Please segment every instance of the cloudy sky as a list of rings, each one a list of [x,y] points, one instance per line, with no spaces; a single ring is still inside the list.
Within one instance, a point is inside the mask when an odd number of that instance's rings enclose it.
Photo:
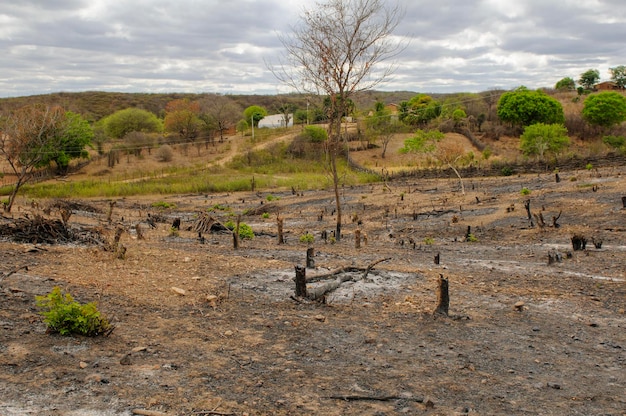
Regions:
[[[182,92],[214,92],[226,94],[271,94],[292,92],[273,77],[265,62],[275,62],[281,51],[278,33],[288,33],[305,7],[314,7],[314,0],[16,0],[0,2],[0,97],[30,95],[61,91]],[[623,0],[398,0],[405,9],[405,16],[394,34],[410,43],[396,59],[397,70],[379,89],[424,92],[476,92],[496,88],[513,88],[523,84],[531,88],[550,87],[566,75],[578,80],[581,72],[591,68],[599,69],[603,80],[609,79],[608,67],[626,64],[626,8]]]

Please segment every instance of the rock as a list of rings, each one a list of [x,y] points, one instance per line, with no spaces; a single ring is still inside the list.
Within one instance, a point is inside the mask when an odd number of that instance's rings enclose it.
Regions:
[[[211,307],[215,309],[217,305],[218,296],[214,295],[207,295],[206,298],[207,301]]]
[[[147,347],[143,346],[139,346],[134,348],[131,350],[131,353],[134,353],[143,351],[147,350]]]
[[[233,331],[229,330],[228,330],[224,332],[224,336],[229,337],[230,337],[234,334]]]
[[[325,322],[326,318],[326,317],[320,314],[314,317],[314,319],[321,322]]]
[[[523,311],[524,307],[525,307],[525,303],[523,301],[519,301],[515,303],[514,308],[517,311]]]
[[[82,369],[84,369],[88,367],[88,363],[83,361],[80,361],[79,366]]]
[[[131,365],[132,363],[130,358],[131,356],[130,352],[129,354],[125,354],[120,360],[120,364],[123,365]]]
[[[180,296],[184,296],[186,295],[186,291],[183,289],[175,287],[171,287],[171,290],[177,294],[182,295]]]
[[[101,374],[96,373],[93,373],[88,375],[84,378],[85,383],[98,383],[103,382],[104,379]]]
[[[560,390],[561,388],[560,384],[551,382],[549,382],[548,381],[547,386],[554,389]]]

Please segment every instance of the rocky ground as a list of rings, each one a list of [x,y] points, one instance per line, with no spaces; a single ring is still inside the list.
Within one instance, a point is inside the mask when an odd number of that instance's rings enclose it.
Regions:
[[[344,237],[335,244],[321,240],[321,232],[335,228],[334,203],[331,191],[311,191],[300,194],[273,192],[273,202],[264,194],[194,195],[117,200],[110,223],[106,220],[109,200],[78,201],[68,223],[73,230],[90,230],[111,242],[117,223],[126,227],[120,242],[128,249],[123,260],[97,243],[33,244],[2,238],[0,253],[0,415],[212,415],[330,415],[459,414],[626,415],[626,214],[621,198],[626,195],[626,169],[620,168],[560,173],[562,181],[556,184],[553,174],[465,179],[467,195],[460,194],[457,180],[406,181],[342,189]],[[48,293],[57,285],[82,302],[95,301],[116,326],[108,337],[66,337],[48,333],[35,305],[35,296]],[[314,234],[315,268],[306,269],[308,278],[347,266],[362,269],[382,259],[365,277],[358,271],[323,303],[294,299],[294,265],[304,265],[307,246],[299,237],[307,232]],[[230,234],[208,234],[203,245],[189,228],[199,212],[214,207],[212,214],[223,223],[237,213],[257,234],[234,251]],[[450,279],[450,315],[434,315],[438,276]],[[23,202],[13,215],[59,219],[57,210],[44,214],[45,201],[35,208]],[[528,199],[532,213],[545,217],[547,227],[530,226],[523,203]],[[283,216],[287,244],[277,245],[276,212]],[[588,240],[586,250],[572,251],[571,236],[580,234]],[[355,249],[354,231],[359,227],[367,236],[367,243]],[[147,227],[147,213],[162,219],[155,230]],[[173,233],[169,226],[175,217],[182,218],[181,232]],[[157,201],[176,204],[165,211],[150,206]],[[142,225],[146,239],[138,239],[132,225]],[[548,254],[563,258],[548,266]],[[560,213],[559,228],[552,227],[552,218]],[[467,226],[476,241],[466,242]],[[9,227],[13,220],[3,219],[0,227]]]

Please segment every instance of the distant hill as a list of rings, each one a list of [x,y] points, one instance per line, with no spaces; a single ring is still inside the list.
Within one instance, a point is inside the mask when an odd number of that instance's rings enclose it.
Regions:
[[[0,98],[0,112],[5,112],[15,108],[36,103],[44,103],[50,105],[60,105],[67,110],[78,113],[91,122],[96,121],[119,110],[131,107],[141,108],[162,116],[167,103],[176,99],[182,99],[197,100],[215,95],[208,93],[195,94],[187,93],[127,93],[92,91],[84,92],[62,92],[40,95],[5,98]],[[280,106],[287,103],[295,104],[297,108],[306,109],[307,96],[303,94],[282,94],[280,95],[227,95],[244,108],[253,105],[259,105],[267,109],[270,114],[277,113]],[[365,110],[373,107],[375,101],[382,101],[386,103],[397,103],[412,98],[416,93],[406,91],[392,92],[368,91],[356,95],[354,99],[358,109]],[[316,105],[312,101],[310,105]]]

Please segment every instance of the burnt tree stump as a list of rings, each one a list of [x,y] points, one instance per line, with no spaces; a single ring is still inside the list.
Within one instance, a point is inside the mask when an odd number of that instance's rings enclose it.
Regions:
[[[625,208],[626,210],[626,196],[623,196],[622,198],[623,208]]]
[[[439,265],[440,263],[440,253],[437,253],[434,257],[434,264]]]
[[[315,259],[314,261],[315,252],[313,247],[309,247],[307,250],[306,257],[306,268],[315,268]]]
[[[433,314],[440,314],[448,316],[449,306],[449,284],[448,279],[444,278],[442,274],[440,274],[438,281],[437,301],[437,305],[435,310],[434,310]]]
[[[300,297],[305,298],[307,297],[306,278],[306,268],[299,266],[295,266],[295,285],[296,283],[295,293],[296,297]]]
[[[361,231],[360,229],[356,229],[355,232],[355,247],[356,249],[360,249],[361,245]]]
[[[585,237],[581,235],[575,235],[571,238],[573,249],[574,251],[585,250],[587,241]]]
[[[181,219],[177,217],[177,218],[174,219],[172,225],[172,229],[179,230],[180,230],[181,220]]]

